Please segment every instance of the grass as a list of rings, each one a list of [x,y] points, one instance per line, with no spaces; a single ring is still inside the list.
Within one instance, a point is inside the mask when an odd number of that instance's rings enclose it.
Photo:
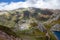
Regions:
[[[56,21],[52,21],[51,23],[45,23],[44,25],[48,32],[50,36],[50,40],[57,40],[53,33],[52,32],[51,30],[50,32],[51,27],[56,24],[60,24],[60,20],[54,20]]]
[[[56,24],[60,24],[60,20],[56,20],[54,21],[50,22],[52,23],[47,22],[49,23],[44,23],[45,28],[48,30],[50,30],[52,26],[54,26]]]
[[[8,35],[12,35],[16,37],[17,37],[16,33],[11,30],[10,28],[0,25],[0,30],[1,30],[8,34]]]
[[[60,20],[56,20],[51,22],[53,25],[56,24],[60,24]]]
[[[51,38],[49,39],[52,40],[57,40],[53,33],[50,31],[49,30],[49,34]]]
[[[51,27],[52,27],[51,24],[45,24],[45,26],[47,30],[50,37],[50,40],[57,40],[53,33],[50,31]]]

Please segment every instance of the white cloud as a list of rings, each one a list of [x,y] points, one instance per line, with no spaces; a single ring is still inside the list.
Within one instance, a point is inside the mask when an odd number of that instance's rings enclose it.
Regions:
[[[56,9],[60,9],[60,0],[27,0],[24,2],[11,2],[10,4],[6,3],[0,3],[0,10],[11,10],[19,8],[25,8],[30,7],[43,8]]]

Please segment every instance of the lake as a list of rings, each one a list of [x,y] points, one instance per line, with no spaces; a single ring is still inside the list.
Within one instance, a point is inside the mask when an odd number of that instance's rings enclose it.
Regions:
[[[58,39],[59,40],[60,40],[60,31],[54,31],[54,33]]]

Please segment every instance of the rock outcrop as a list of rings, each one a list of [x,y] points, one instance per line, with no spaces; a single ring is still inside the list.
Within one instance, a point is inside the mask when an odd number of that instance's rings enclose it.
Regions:
[[[54,31],[60,31],[60,24],[54,24],[56,25],[52,26],[51,30]]]

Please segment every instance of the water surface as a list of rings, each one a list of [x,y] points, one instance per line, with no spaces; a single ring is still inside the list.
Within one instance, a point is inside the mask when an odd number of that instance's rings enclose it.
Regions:
[[[54,34],[57,36],[58,40],[60,40],[60,31],[54,31]]]

